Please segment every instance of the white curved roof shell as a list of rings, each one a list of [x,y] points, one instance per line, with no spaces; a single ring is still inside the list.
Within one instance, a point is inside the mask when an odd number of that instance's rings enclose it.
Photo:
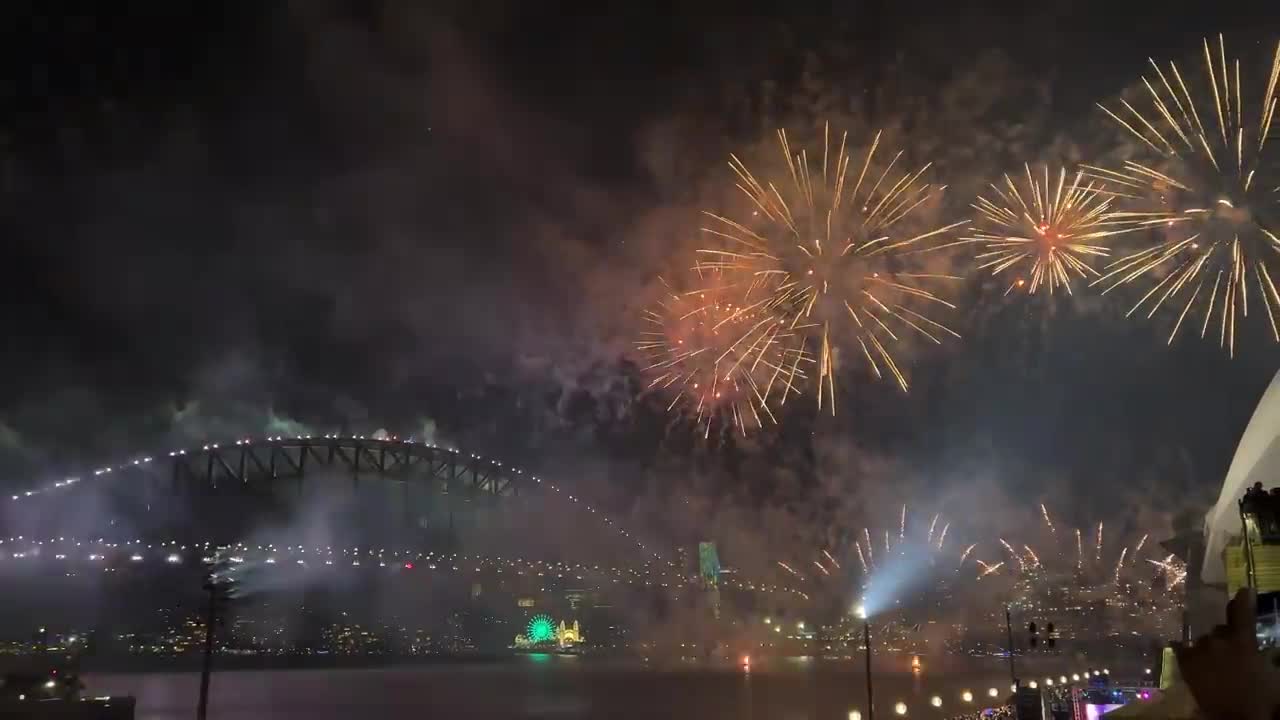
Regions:
[[[1222,553],[1229,537],[1241,533],[1238,503],[1247,488],[1260,481],[1267,490],[1280,484],[1280,373],[1277,373],[1263,395],[1242,436],[1229,468],[1218,500],[1206,516],[1204,525],[1206,554],[1201,576],[1205,583],[1224,583],[1226,579]]]

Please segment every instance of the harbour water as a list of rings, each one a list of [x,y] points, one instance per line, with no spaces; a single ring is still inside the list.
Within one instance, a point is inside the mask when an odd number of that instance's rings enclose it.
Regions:
[[[211,688],[210,717],[217,720],[378,718],[389,720],[426,717],[487,719],[550,718],[629,718],[769,720],[847,720],[851,710],[865,710],[865,676],[860,662],[785,659],[753,664],[751,670],[689,666],[654,667],[633,663],[610,663],[569,656],[529,655],[498,662],[364,669],[240,670],[215,673]],[[907,717],[934,720],[1003,703],[1010,693],[1009,667],[998,659],[956,660],[954,668],[916,673],[888,668],[875,671],[876,716],[885,720],[896,717],[895,704],[905,703]],[[193,717],[200,677],[196,672],[97,674],[85,676],[89,695],[132,695],[137,698],[137,720],[184,720]],[[1048,659],[1034,668],[1040,680],[1085,669]],[[971,702],[963,701],[965,690],[974,696]],[[935,695],[942,701],[939,709],[932,704]]]

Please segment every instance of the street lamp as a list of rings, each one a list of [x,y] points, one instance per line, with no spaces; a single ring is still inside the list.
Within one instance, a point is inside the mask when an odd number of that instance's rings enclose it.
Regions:
[[[988,696],[994,698],[998,697],[999,693],[997,688],[993,687],[988,689]]]
[[[1007,649],[1011,682],[1016,687],[1019,681],[1017,675],[1015,661],[1015,648],[1012,630],[1011,611],[1010,606],[1006,604],[1005,609],[1006,628],[1008,645]]]
[[[940,696],[935,695],[931,698],[930,702],[933,707],[938,708],[942,706],[942,700]]]
[[[865,655],[865,664],[868,720],[874,720],[874,702],[872,672],[872,648],[871,644],[869,620],[865,604],[859,603],[855,609],[855,615],[863,621],[863,628]]]
[[[908,709],[906,704],[902,701],[898,701],[895,705],[894,709],[896,714],[900,716],[906,715]]]
[[[973,701],[973,694],[969,690],[965,690],[962,694],[962,699],[965,703],[969,703]]]
[[[214,630],[224,606],[233,594],[229,578],[210,572],[202,588],[209,594],[205,632],[204,649],[197,708],[197,720],[206,720],[210,680],[214,650]]]

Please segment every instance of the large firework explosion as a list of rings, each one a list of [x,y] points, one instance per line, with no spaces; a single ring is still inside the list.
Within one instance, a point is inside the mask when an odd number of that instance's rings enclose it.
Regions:
[[[795,381],[804,375],[799,366],[803,354],[791,331],[772,315],[758,308],[745,309],[734,300],[742,295],[732,287],[712,284],[689,292],[676,292],[663,280],[664,297],[643,315],[648,326],[636,347],[645,356],[649,387],[667,390],[671,395],[667,410],[687,414],[707,438],[717,423],[735,428],[742,433],[775,420],[769,405],[772,398],[784,402]],[[700,277],[720,275],[715,270],[699,272]]]
[[[1105,587],[1110,586],[1117,588],[1131,584],[1147,587],[1152,586],[1154,577],[1160,574],[1165,589],[1173,589],[1185,579],[1185,564],[1170,555],[1159,560],[1148,555],[1153,546],[1148,543],[1149,534],[1144,534],[1135,541],[1119,543],[1112,541],[1108,552],[1106,527],[1103,522],[1083,528],[1065,530],[1055,526],[1045,505],[1041,504],[1039,508],[1045,530],[1027,541],[1009,541],[1004,538],[996,538],[1003,554],[999,568],[993,563],[978,562],[984,569],[982,575],[1001,574],[1017,579],[1052,578],[1071,578],[1071,582],[1079,586]],[[1154,564],[1159,572],[1151,569]]]
[[[1120,550],[1118,556],[1107,550],[1105,523],[1101,522],[1088,527],[1063,530],[1055,526],[1045,505],[1038,506],[1045,531],[1028,540],[1011,542],[1002,536],[985,541],[948,544],[951,522],[940,513],[933,514],[929,523],[909,521],[909,507],[905,504],[889,512],[898,520],[892,528],[875,529],[864,527],[853,535],[849,546],[815,550],[811,559],[791,562],[776,561],[776,565],[792,577],[802,581],[860,572],[865,581],[881,570],[907,556],[915,558],[919,565],[951,570],[975,569],[977,579],[993,575],[1016,577],[1031,575],[1072,575],[1080,582],[1099,584],[1120,580],[1122,572],[1139,573],[1144,561],[1165,570],[1170,580],[1177,579],[1180,561],[1167,557],[1161,560],[1143,554],[1150,549],[1148,533],[1129,543],[1111,543]],[[983,550],[999,554],[994,558],[982,559]]]
[[[881,136],[878,132],[861,161],[854,164],[846,132],[835,145],[824,126],[821,155],[811,160],[806,150],[794,151],[784,129],[777,134],[786,169],[785,178],[759,180],[735,154],[728,163],[738,178],[737,188],[749,199],[750,214],[736,219],[709,211],[706,232],[719,246],[699,250],[704,267],[719,270],[745,287],[742,312],[768,311],[783,319],[786,327],[805,336],[805,361],[817,363],[817,405],[835,414],[835,378],[843,351],[861,356],[878,379],[888,372],[905,392],[909,385],[898,354],[905,335],[917,335],[939,344],[945,335],[959,335],[926,313],[955,309],[934,288],[957,277],[916,269],[909,256],[932,248],[931,243],[966,223],[960,222],[920,229],[912,214],[944,188],[921,180],[931,165],[927,164],[913,171],[901,169],[902,150],[882,162],[890,151],[880,152]]]
[[[870,527],[863,527],[860,533],[854,533],[850,543],[817,550],[807,564],[777,561],[776,565],[792,576],[802,580],[808,578],[795,567],[806,568],[812,578],[842,576],[858,571],[865,581],[879,570],[907,555],[920,560],[923,565],[936,565],[945,555],[951,524],[941,513],[933,514],[927,526],[923,523],[908,525],[908,506],[904,504],[897,513],[896,527],[873,531]]]
[[[994,199],[979,196],[972,206],[978,213],[972,233],[960,241],[979,244],[978,267],[996,276],[1008,270],[1013,276],[1004,294],[1020,289],[1032,294],[1045,287],[1051,295],[1056,289],[1072,293],[1071,279],[1092,280],[1100,275],[1092,266],[1095,259],[1110,254],[1105,238],[1131,229],[1134,224],[1110,217],[1111,196],[1103,192],[1105,185],[1097,179],[1086,179],[1081,170],[1068,181],[1067,171],[1062,167],[1052,180],[1048,166],[1044,166],[1042,177],[1036,177],[1027,163],[1023,191],[1006,173],[1002,186],[993,183]]]
[[[1151,59],[1154,76],[1142,79],[1151,108],[1144,112],[1122,98],[1118,111],[1099,105],[1110,118],[1143,143],[1144,149],[1159,158],[1155,165],[1127,160],[1119,170],[1086,165],[1088,174],[1119,188],[1115,194],[1129,201],[1134,209],[1110,214],[1113,219],[1134,222],[1164,234],[1159,242],[1112,262],[1099,280],[1106,292],[1150,275],[1151,286],[1128,313],[1146,308],[1148,318],[1167,303],[1178,315],[1167,342],[1171,343],[1188,318],[1204,337],[1215,324],[1220,345],[1234,356],[1238,323],[1248,315],[1251,283],[1268,317],[1273,337],[1280,342],[1280,299],[1272,267],[1280,247],[1280,204],[1276,164],[1267,142],[1277,103],[1276,91],[1280,73],[1280,43],[1276,48],[1265,89],[1257,100],[1250,103],[1242,89],[1241,62],[1228,60],[1221,34],[1215,49],[1206,38],[1201,76],[1186,78],[1173,61],[1164,69]]]

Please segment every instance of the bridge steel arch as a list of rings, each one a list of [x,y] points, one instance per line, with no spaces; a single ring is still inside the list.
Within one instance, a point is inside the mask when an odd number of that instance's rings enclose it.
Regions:
[[[527,491],[530,483],[539,482],[517,469],[504,466],[501,462],[431,445],[401,440],[330,436],[326,437],[272,438],[254,441],[242,440],[230,445],[210,444],[196,450],[172,451],[167,459],[168,471],[163,473],[175,488],[190,483],[214,487],[227,482],[244,484],[303,478],[309,467],[345,468],[356,478],[364,474],[439,483],[445,493],[461,492],[499,497],[518,495]],[[152,463],[123,466],[122,470],[144,469]]]
[[[175,450],[159,456],[143,455],[116,465],[95,468],[90,475],[68,477],[45,486],[11,494],[6,500],[19,508],[24,502],[69,491],[77,485],[108,477],[124,477],[126,482],[138,481],[142,491],[167,489],[181,493],[188,489],[211,488],[234,484],[246,487],[291,480],[301,481],[310,469],[346,468],[356,483],[362,474],[404,480],[406,488],[412,482],[437,483],[439,491],[471,497],[511,498],[542,491],[596,517],[599,523],[642,552],[645,564],[665,565],[682,573],[678,567],[596,507],[550,481],[497,460],[410,439],[327,435],[311,436],[244,438],[227,443],[211,443],[194,448]],[[792,593],[807,601],[809,595],[796,588],[739,578],[726,583],[744,590]]]
[[[598,522],[644,553],[651,561],[665,562],[665,558],[600,510],[556,484],[494,459],[409,439],[326,435],[285,437],[244,438],[227,443],[209,443],[198,447],[171,451],[161,456],[143,455],[117,465],[94,468],[91,476],[68,477],[43,487],[10,494],[9,501],[15,503],[54,494],[91,480],[124,477],[126,482],[137,482],[141,492],[179,492],[235,486],[250,488],[261,484],[292,480],[300,482],[310,470],[344,468],[351,473],[353,483],[358,483],[362,474],[411,482],[434,483],[441,493],[477,497],[506,498],[533,493],[538,488],[598,518]]]

